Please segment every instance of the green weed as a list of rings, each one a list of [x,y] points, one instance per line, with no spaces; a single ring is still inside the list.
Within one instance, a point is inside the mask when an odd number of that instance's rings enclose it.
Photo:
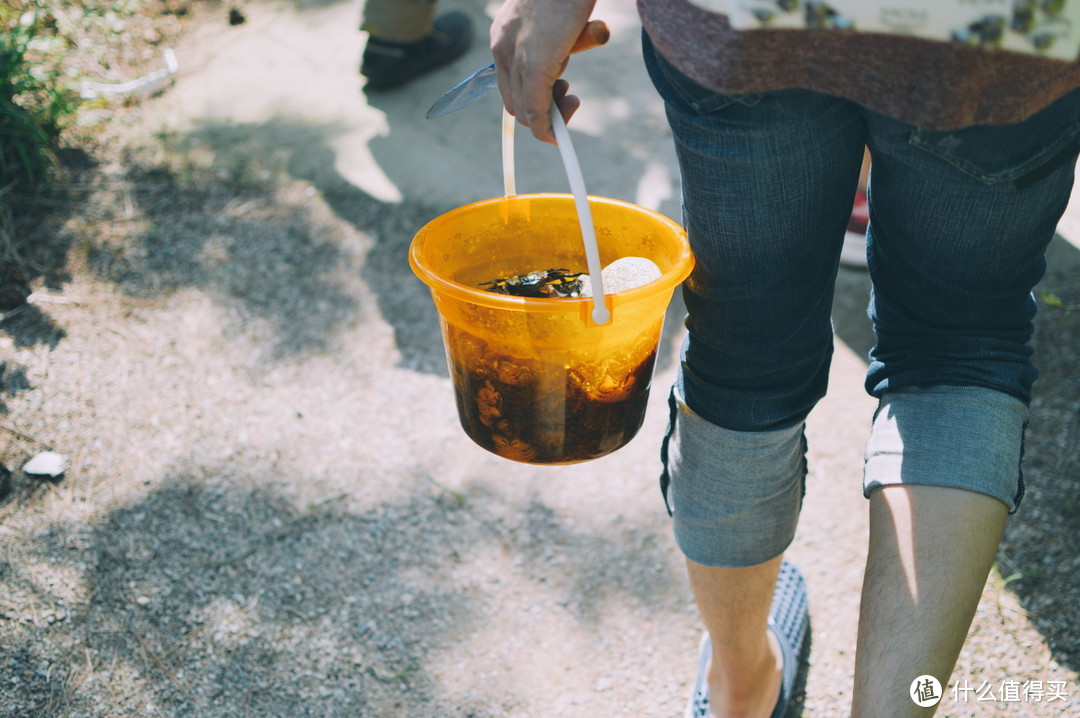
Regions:
[[[1073,305],[1066,302],[1056,295],[1050,292],[1042,291],[1040,294],[1043,303],[1062,312],[1061,321],[1066,321],[1069,317],[1073,310],[1077,309],[1077,305]]]
[[[10,0],[0,7],[0,187],[13,187],[18,194],[26,194],[47,180],[53,154],[65,123],[73,114],[77,106],[77,97],[73,87],[65,83],[60,62],[53,56],[62,42],[57,40],[49,21],[50,14],[41,0]]]

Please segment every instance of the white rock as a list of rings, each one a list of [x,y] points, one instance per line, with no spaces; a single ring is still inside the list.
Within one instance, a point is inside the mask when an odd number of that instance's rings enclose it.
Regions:
[[[630,256],[621,258],[604,267],[601,273],[605,294],[611,294],[636,288],[661,278],[662,272],[654,262],[646,258]],[[583,274],[580,278],[583,283],[581,297],[592,297],[592,288],[589,274]]]
[[[661,278],[662,274],[660,269],[655,263],[648,259],[640,257],[624,257],[613,262],[603,269],[602,274],[605,286],[605,293],[615,293],[636,288]]]
[[[64,473],[67,467],[67,457],[63,455],[49,451],[38,453],[23,466],[23,472],[32,475],[47,475],[52,477],[56,477]]]

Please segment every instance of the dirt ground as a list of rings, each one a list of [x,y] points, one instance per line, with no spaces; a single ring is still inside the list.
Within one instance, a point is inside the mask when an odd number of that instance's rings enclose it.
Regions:
[[[671,307],[644,428],[630,446],[602,460],[561,469],[515,465],[475,448],[458,427],[434,306],[406,263],[407,243],[423,223],[452,207],[502,190],[492,148],[499,117],[464,116],[436,127],[416,118],[440,91],[486,60],[482,43],[459,65],[423,81],[412,94],[365,98],[355,70],[360,48],[352,3],[284,1],[195,5],[175,34],[182,72],[161,96],[88,110],[84,144],[64,153],[66,195],[44,211],[24,257],[33,277],[31,302],[0,317],[0,461],[13,472],[0,505],[0,711],[2,717],[240,716],[677,716],[689,693],[700,626],[657,487],[666,388],[674,377],[682,305]],[[1040,374],[1026,444],[1024,505],[1012,520],[939,715],[1040,717],[1080,715],[1080,377],[1075,370],[1080,341],[1080,249],[1059,236],[1039,295],[1036,349]],[[860,492],[861,449],[874,405],[860,387],[868,344],[866,274],[842,270],[836,303],[837,352],[828,396],[809,419],[810,473],[802,524],[790,554],[810,583],[813,644],[803,715],[819,718],[846,715],[866,533],[866,503]],[[578,84],[596,92],[574,135],[587,173],[602,193],[649,204],[677,217],[672,158],[664,152],[663,114],[640,83],[626,90],[636,106],[622,104],[607,79],[585,74]],[[602,2],[615,29],[610,55],[597,55],[597,66],[638,78],[632,9]],[[56,479],[27,475],[20,467],[45,449],[67,456],[68,469]],[[553,160],[522,140],[523,162],[552,167]],[[484,30],[488,9],[478,0],[461,4]],[[557,168],[531,172],[525,183],[548,184],[560,176]],[[228,9],[241,9],[245,23],[229,25]],[[454,153],[474,141],[489,149]]]

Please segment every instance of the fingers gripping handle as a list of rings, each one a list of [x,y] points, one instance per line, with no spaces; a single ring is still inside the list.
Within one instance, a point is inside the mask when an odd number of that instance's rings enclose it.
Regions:
[[[515,167],[514,158],[514,140],[515,120],[504,108],[502,128],[502,157],[504,188],[504,195],[509,197],[516,194]],[[606,44],[610,38],[610,28],[601,20],[589,20],[570,49],[570,53],[574,54]]]

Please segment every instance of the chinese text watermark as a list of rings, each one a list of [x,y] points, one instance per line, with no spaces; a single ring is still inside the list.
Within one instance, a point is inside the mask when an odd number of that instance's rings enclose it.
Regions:
[[[950,689],[954,702],[1050,703],[1059,701],[1066,702],[1068,698],[1067,681],[1045,680],[1029,680],[1003,679],[995,683],[983,680],[976,683],[965,679],[959,679],[954,682]]]
[[[934,677],[929,675],[921,675],[910,684],[909,695],[914,703],[922,708],[937,705],[946,695],[956,703],[998,702],[1003,703],[1048,703],[1068,701],[1068,682],[1063,680],[1023,680],[1006,678],[996,682],[981,680],[955,679],[947,690],[943,690],[941,683]]]
[[[939,681],[935,677],[928,675],[921,675],[912,682],[910,688],[910,694],[914,703],[921,707],[927,707],[936,705],[941,700],[942,694],[942,687]]]

